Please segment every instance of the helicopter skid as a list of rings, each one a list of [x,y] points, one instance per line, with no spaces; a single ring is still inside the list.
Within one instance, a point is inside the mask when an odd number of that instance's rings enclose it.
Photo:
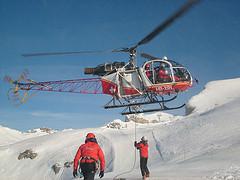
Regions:
[[[172,110],[181,108],[185,106],[185,104],[175,107],[169,107],[165,106],[165,103],[175,100],[177,97],[177,95],[174,96],[168,99],[164,99],[164,97],[160,95],[153,93],[149,92],[144,95],[132,97],[119,98],[113,97],[104,107],[105,109],[118,108],[125,108],[122,112],[121,114],[124,115],[141,113],[159,111]],[[156,105],[159,106],[151,109],[145,109],[144,106],[147,105],[149,106],[154,104],[158,104]]]
[[[177,96],[175,96],[171,98],[166,100],[158,100],[152,99],[149,101],[150,100],[143,102],[136,102],[132,103],[126,102],[128,103],[120,103],[122,102],[118,101],[119,104],[116,104],[116,101],[115,104],[113,98],[110,102],[104,106],[105,109],[116,108],[127,107],[136,106],[145,105],[158,103],[162,103],[169,102],[177,98]],[[111,104],[113,105],[109,105],[109,103],[113,103]]]
[[[161,111],[172,110],[179,109],[185,106],[185,104],[183,104],[183,105],[175,107],[171,107],[171,108],[165,106],[158,108],[154,109],[150,109],[136,110],[132,110],[130,107],[129,109],[122,112],[121,114],[123,115],[136,114],[143,113],[152,112]]]

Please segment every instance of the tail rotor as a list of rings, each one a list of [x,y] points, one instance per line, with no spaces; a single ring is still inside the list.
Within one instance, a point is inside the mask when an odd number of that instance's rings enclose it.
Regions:
[[[10,83],[12,86],[9,90],[7,94],[8,95],[8,99],[12,101],[16,106],[18,106],[25,103],[33,94],[31,95],[29,95],[29,92],[30,91],[21,89],[21,84],[28,82],[30,81],[27,78],[27,77],[29,73],[27,70],[24,70],[21,74],[17,80],[12,79],[10,76],[6,76],[4,77],[4,81]]]

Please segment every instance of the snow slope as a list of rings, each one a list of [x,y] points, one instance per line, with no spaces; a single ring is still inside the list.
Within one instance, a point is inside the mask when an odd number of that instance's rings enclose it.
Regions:
[[[0,125],[0,146],[2,146],[15,143],[18,141],[22,141],[22,140],[38,136],[49,134],[54,132],[56,131],[46,128],[44,128],[34,129],[28,132],[21,132],[17,130],[12,129],[5,127],[4,127]]]
[[[103,179],[123,178],[132,179],[140,178],[139,163],[139,156],[132,144],[136,137],[138,141],[144,134],[149,139],[149,158],[148,162],[151,175],[150,179],[179,179],[183,180],[188,179],[240,179],[240,106],[240,78],[228,80],[218,81],[208,83],[203,91],[189,101],[186,111],[191,114],[183,117],[178,117],[162,113],[149,114],[147,115],[142,114],[139,118],[149,119],[149,123],[123,122],[115,119],[114,123],[121,124],[115,128],[109,128],[109,124],[103,127],[90,129],[66,130],[44,135],[27,138],[23,138],[20,132],[8,129],[12,137],[4,136],[4,132],[5,128],[0,127],[1,136],[0,143],[0,179],[31,179],[35,180],[50,179],[62,179],[67,180],[72,178],[72,161],[79,145],[84,142],[86,133],[93,132],[96,134],[99,144],[104,150],[106,161],[106,173]],[[31,150],[35,153],[37,153],[37,157],[33,159],[28,158],[19,160],[19,154],[26,150]],[[59,168],[59,172],[55,173],[52,168],[54,165]],[[10,139],[12,143],[5,143]]]
[[[22,133],[19,131],[7,128],[7,127],[0,126],[0,144],[1,146],[16,142],[17,141],[22,140]]]
[[[240,97],[240,78],[236,78],[236,79],[225,80],[217,81],[213,81],[209,83],[205,86],[205,88],[199,95],[195,96],[188,102],[187,107],[187,114],[190,114],[192,111],[196,113],[203,113],[211,110],[222,105],[232,101]]]

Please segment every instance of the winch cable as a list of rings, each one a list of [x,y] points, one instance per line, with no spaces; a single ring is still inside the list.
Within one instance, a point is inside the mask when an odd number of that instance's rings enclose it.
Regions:
[[[115,180],[119,180],[123,178],[119,178],[117,177],[121,176],[125,174],[127,174],[133,171],[135,167],[136,162],[137,150],[135,147],[134,158],[134,162],[132,167],[129,171],[123,172],[119,174],[118,174],[114,177],[112,178]],[[137,134],[136,121],[136,116],[134,116],[135,118],[135,126],[134,130],[135,128],[134,138],[134,142],[135,142],[137,138]]]

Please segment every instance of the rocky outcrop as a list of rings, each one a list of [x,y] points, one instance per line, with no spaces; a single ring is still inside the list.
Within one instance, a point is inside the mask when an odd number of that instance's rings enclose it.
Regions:
[[[37,153],[35,153],[30,149],[28,149],[23,152],[19,154],[18,159],[18,160],[30,158],[31,159],[33,159],[37,157]]]
[[[61,165],[58,163],[57,163],[52,166],[52,170],[53,170],[55,174],[58,174],[61,168]]]
[[[68,162],[70,161],[66,161],[63,166],[59,163],[55,163],[55,164],[51,166],[53,167],[51,167],[55,174],[55,175],[59,173],[59,171],[63,168],[72,168],[73,162],[74,161]]]

